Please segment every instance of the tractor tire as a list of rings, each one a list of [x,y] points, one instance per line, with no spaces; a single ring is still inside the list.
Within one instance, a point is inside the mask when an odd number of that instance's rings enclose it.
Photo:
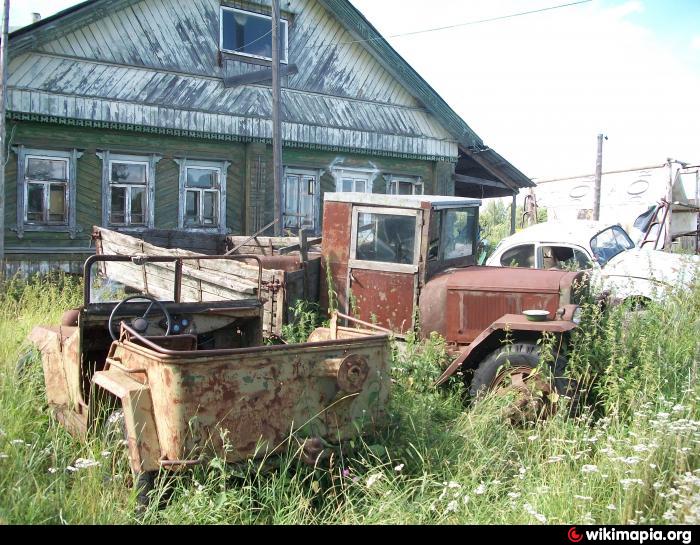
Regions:
[[[478,398],[488,392],[496,389],[499,385],[494,383],[498,376],[506,372],[507,366],[514,369],[534,369],[540,365],[540,346],[533,342],[521,342],[505,346],[491,353],[482,361],[474,372],[469,388],[470,395],[474,398]],[[554,361],[549,363],[549,369],[552,379],[549,386],[559,396],[566,396],[571,398],[569,409],[570,415],[578,411],[578,392],[576,382],[564,376],[567,365],[567,359],[559,353]]]

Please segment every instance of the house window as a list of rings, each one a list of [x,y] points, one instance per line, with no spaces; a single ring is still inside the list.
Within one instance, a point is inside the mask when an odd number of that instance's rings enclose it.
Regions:
[[[181,169],[180,176],[180,205],[179,224],[180,228],[206,229],[224,232],[226,228],[225,208],[226,172],[229,162],[211,162],[182,159],[178,160]]]
[[[36,225],[67,225],[68,219],[68,205],[67,201],[68,191],[69,158],[48,157],[37,155],[25,155],[25,223]]]
[[[69,232],[71,237],[75,237],[75,175],[77,160],[83,154],[77,150],[63,151],[29,149],[22,146],[16,146],[12,148],[18,156],[17,202],[17,225],[16,230],[19,238],[22,238],[25,231],[58,231]]]
[[[109,151],[98,151],[97,155],[103,160],[102,183],[103,187],[103,225],[128,229],[136,229],[153,228],[154,224],[155,166],[160,159],[158,155],[145,155],[141,156],[116,154]]]
[[[387,184],[387,193],[397,195],[423,195],[423,184],[420,178],[406,177],[401,177],[389,176]]]
[[[109,174],[110,205],[109,224],[117,226],[143,226],[147,225],[148,195],[148,161],[135,161],[115,160],[109,162]]]
[[[272,16],[265,15],[228,7],[221,7],[220,47],[222,51],[229,53],[267,60],[271,60],[272,54]],[[288,21],[281,18],[280,27],[280,61],[287,64],[288,52]]]
[[[334,169],[332,173],[336,181],[336,192],[346,192],[369,193],[373,193],[373,181],[376,176],[377,172],[364,169]]]

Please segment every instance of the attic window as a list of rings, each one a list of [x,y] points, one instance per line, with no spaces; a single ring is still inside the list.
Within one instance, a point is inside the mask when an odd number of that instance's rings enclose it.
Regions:
[[[272,53],[272,16],[265,15],[228,7],[221,7],[220,47],[223,52],[271,61]],[[287,63],[288,51],[288,20],[282,19],[280,25],[280,59],[281,63]]]

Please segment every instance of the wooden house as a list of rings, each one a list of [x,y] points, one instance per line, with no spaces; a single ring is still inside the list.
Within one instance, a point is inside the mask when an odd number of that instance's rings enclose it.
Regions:
[[[44,270],[52,266],[75,271],[93,249],[90,236],[93,224],[133,234],[151,228],[217,233],[254,234],[274,217],[271,136],[271,8],[269,0],[89,0],[10,34],[7,106],[8,159],[6,165],[5,251],[7,272]],[[439,194],[483,197],[511,195],[532,182],[490,148],[387,43],[372,26],[347,0],[291,0],[282,2],[283,144],[283,225],[292,233],[302,226],[319,233],[324,191]]]

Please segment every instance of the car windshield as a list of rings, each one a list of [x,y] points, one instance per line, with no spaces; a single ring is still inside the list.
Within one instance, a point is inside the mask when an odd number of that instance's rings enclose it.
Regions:
[[[591,239],[591,249],[599,264],[603,266],[617,255],[627,250],[634,248],[634,244],[624,230],[618,226],[613,226],[601,232]]]

